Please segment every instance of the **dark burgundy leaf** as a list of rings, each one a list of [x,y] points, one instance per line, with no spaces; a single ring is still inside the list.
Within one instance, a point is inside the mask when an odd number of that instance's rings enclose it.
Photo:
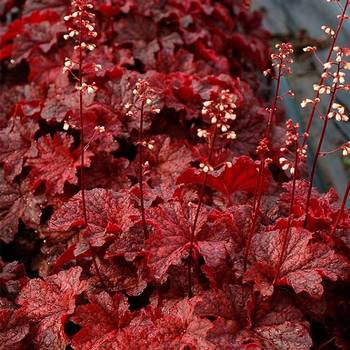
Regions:
[[[166,279],[168,270],[171,265],[180,265],[183,259],[187,257],[190,244],[191,228],[196,210],[195,206],[191,205],[186,206],[177,201],[169,201],[166,205],[162,205],[156,208],[149,210],[149,220],[155,231],[150,238],[146,249],[148,254],[147,263],[154,278],[163,283]],[[206,218],[202,211],[197,224],[197,233],[205,223]]]
[[[0,285],[2,290],[6,290],[8,296],[16,296],[23,286],[27,283],[28,279],[26,276],[24,265],[20,264],[16,261],[10,263],[6,263],[1,260],[0,261],[1,270],[0,275]]]
[[[338,209],[338,196],[334,189],[330,189],[326,194],[319,194],[316,189],[312,189],[309,211],[308,228],[313,231],[320,228],[331,227],[333,222],[335,219]],[[296,184],[294,207],[293,208],[293,213],[296,218],[304,217],[305,211],[305,200],[309,185],[307,181],[303,180],[299,180]],[[283,186],[286,191],[281,194],[279,200],[279,204],[282,210],[288,210],[291,197],[291,181],[283,185]]]

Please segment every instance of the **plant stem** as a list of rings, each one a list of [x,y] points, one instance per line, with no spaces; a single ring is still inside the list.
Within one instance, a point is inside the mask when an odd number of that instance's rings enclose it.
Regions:
[[[80,147],[81,151],[80,178],[81,183],[82,203],[82,207],[84,222],[84,227],[88,226],[87,212],[86,208],[85,187],[85,178],[84,174],[85,160],[84,129],[83,106],[82,75],[83,56],[81,44],[83,40],[82,35],[82,15],[80,15],[80,20],[79,43],[79,88],[80,86],[79,95],[79,104],[80,126]]]
[[[306,229],[309,212],[310,201],[312,190],[315,175],[317,162],[318,160],[321,149],[324,139],[329,119],[328,115],[330,112],[332,108],[333,103],[335,99],[337,90],[337,84],[335,84],[333,88],[332,92],[327,111],[325,115],[322,129],[320,137],[318,144],[313,161],[310,178],[308,191],[306,199],[305,212],[305,218],[303,227]],[[337,74],[339,73],[340,69],[340,64],[338,64],[337,69]]]
[[[102,277],[100,270],[98,266],[95,252],[93,247],[90,241],[89,244],[89,248],[92,254],[93,262],[98,278],[99,279],[103,289],[109,294],[108,291],[108,289]]]
[[[334,341],[335,341],[336,337],[332,337],[332,338],[328,340],[319,346],[316,350],[320,350],[323,349]]]
[[[143,143],[142,145],[143,139],[143,132],[144,110],[144,105],[145,103],[142,99],[140,116],[139,135],[139,180],[140,198],[141,214],[142,218],[142,222],[144,233],[145,240],[146,239],[148,239],[148,232],[146,223],[145,212],[144,200],[143,179]]]
[[[296,168],[298,165],[299,158],[298,141],[296,141],[296,151],[294,165],[294,171],[292,183],[291,202],[290,201],[289,213],[286,230],[284,232],[282,247],[281,252],[277,266],[276,271],[276,272],[273,284],[276,282],[279,276],[281,268],[283,262],[285,257],[285,253],[288,241],[293,215],[293,210],[295,198],[296,181],[297,177],[297,173]]]
[[[329,62],[330,60],[335,46],[340,32],[343,25],[345,19],[344,17],[345,15],[350,2],[350,0],[347,0],[342,12],[341,16],[336,29],[335,32],[327,57],[325,62]],[[313,105],[308,121],[305,132],[303,138],[302,147],[304,147],[307,141],[308,135],[310,131],[313,119],[316,112],[319,101],[320,95],[319,89],[316,94],[315,101],[316,101]],[[323,85],[325,79],[321,74],[321,76],[320,80],[318,84],[319,86]],[[324,69],[322,73],[325,73],[328,69]]]
[[[244,271],[246,271],[248,258],[250,252],[252,240],[258,217],[259,213],[259,209],[261,202],[262,196],[265,171],[265,163],[266,157],[265,152],[261,155],[258,178],[257,187],[254,195],[253,206],[253,215],[250,227],[248,232],[247,239],[247,243],[245,248],[244,257]],[[279,63],[279,69],[278,71],[276,88],[273,103],[270,112],[264,136],[265,139],[268,140],[272,131],[272,127],[276,110],[280,87],[282,74],[282,64],[284,60],[280,59]]]
[[[196,212],[194,221],[192,226],[190,240],[189,256],[188,263],[188,295],[190,299],[192,296],[192,269],[193,259],[192,255],[193,253],[194,237],[199,216],[201,208],[203,202],[203,198],[206,185],[207,185],[208,177],[208,172],[206,172],[204,178],[204,180],[201,186],[199,197],[199,200]],[[217,127],[215,124],[215,128],[212,140],[210,147],[208,159],[208,164],[210,164],[212,157],[214,149],[215,142],[217,135]]]
[[[340,220],[345,208],[348,196],[349,196],[350,188],[350,180],[349,180],[342,200],[341,207],[338,214],[335,222],[331,232],[331,235],[334,235],[339,224]]]
[[[83,80],[82,74],[83,68],[83,49],[81,45],[83,41],[82,32],[83,34],[83,23],[82,14],[80,14],[79,24],[80,28],[79,33],[79,74],[78,78],[79,84],[79,105],[80,127],[80,145],[81,155],[80,162],[81,160],[80,169],[80,185],[82,197],[82,207],[84,223],[84,227],[90,231],[88,220],[86,205],[85,186],[85,174],[84,170],[85,164],[85,155],[84,124],[83,101],[83,92],[82,88]],[[90,241],[89,242],[89,247],[94,265],[99,279],[102,286],[104,290],[108,293],[107,288],[103,280],[96,260],[96,256],[94,250]]]

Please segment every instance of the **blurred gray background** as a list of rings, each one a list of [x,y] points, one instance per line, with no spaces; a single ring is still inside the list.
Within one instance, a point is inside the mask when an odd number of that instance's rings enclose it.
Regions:
[[[337,21],[337,15],[341,13],[341,9],[337,3],[329,3],[325,0],[252,0],[252,8],[263,10],[265,14],[264,25],[272,34],[273,42],[291,41],[295,48],[295,63],[293,67],[293,75],[284,82],[283,88],[286,92],[291,88],[295,93],[295,98],[285,98],[284,103],[288,116],[302,125],[306,124],[309,109],[304,110],[300,108],[300,102],[305,98],[310,98],[314,97],[312,85],[318,83],[322,67],[315,57],[304,53],[301,48],[309,45],[319,47],[318,54],[323,61],[329,49],[330,41],[320,26],[325,25],[336,29]],[[321,158],[318,164],[317,177],[315,185],[322,191],[326,191],[331,186],[335,187],[341,198],[350,175],[350,157],[343,158],[339,152]],[[323,151],[333,150],[346,141],[350,140],[350,122],[337,122],[332,119],[329,124],[326,139],[323,145]],[[313,151],[316,146],[322,125],[322,121],[316,115],[309,143],[309,162],[312,158]],[[350,47],[350,21],[346,21],[338,42],[338,46]],[[349,114],[350,102],[350,93],[339,94],[337,102],[347,107]],[[325,100],[319,110],[324,111],[327,101]]]

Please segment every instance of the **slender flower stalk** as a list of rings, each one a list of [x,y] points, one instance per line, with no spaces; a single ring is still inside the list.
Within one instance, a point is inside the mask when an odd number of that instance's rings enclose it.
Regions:
[[[138,144],[139,151],[138,149],[139,155],[139,180],[140,198],[140,202],[142,221],[145,239],[148,239],[148,233],[145,214],[144,198],[143,181],[143,133],[144,113],[144,109],[145,101],[142,101],[141,104],[140,116],[139,135],[139,146]]]
[[[230,122],[236,119],[236,115],[234,111],[236,107],[235,103],[237,99],[236,95],[232,94],[229,90],[222,90],[217,100],[215,101],[206,101],[203,103],[202,114],[203,118],[208,120],[211,126],[208,130],[198,129],[197,132],[197,137],[208,139],[209,141],[209,154],[206,163],[201,163],[200,167],[204,174],[204,178],[200,189],[198,203],[193,224],[192,224],[190,236],[190,243],[188,265],[188,296],[192,298],[192,288],[193,280],[192,276],[194,240],[199,217],[203,203],[203,199],[206,185],[207,185],[209,173],[214,170],[211,165],[215,147],[215,143],[219,135],[231,140],[236,139],[236,133],[232,130],[230,130]]]
[[[316,91],[316,95],[314,99],[305,99],[301,104],[302,108],[311,103],[312,107],[308,120],[308,121],[304,135],[302,146],[305,147],[310,133],[311,125],[321,99],[321,94],[331,94],[330,100],[327,113],[324,119],[322,130],[316,151],[313,161],[310,177],[310,182],[306,199],[305,214],[304,227],[307,227],[311,194],[318,158],[324,154],[321,150],[328,124],[328,119],[334,117],[338,120],[348,120],[342,118],[340,113],[331,112],[331,108],[337,108],[338,104],[334,103],[337,91],[335,80],[337,82],[340,88],[343,86],[345,73],[340,71],[340,70],[346,66],[341,67],[342,61],[342,49],[336,46],[337,41],[345,21],[348,18],[346,14],[350,3],[350,0],[346,0],[344,6],[340,6],[342,13],[338,16],[339,20],[335,30],[323,25],[322,28],[332,39],[331,45],[325,62],[323,65],[323,71],[319,83],[314,85],[314,90]],[[337,71],[334,79],[332,88],[325,83],[330,76],[329,70],[331,69],[333,64],[337,64]],[[303,51],[311,51],[315,52],[316,48],[306,47]],[[337,57],[336,62],[332,62],[332,55],[336,52]]]
[[[280,158],[280,163],[283,163],[282,168],[289,168],[292,175],[292,185],[291,198],[287,223],[287,226],[283,233],[281,253],[278,261],[275,274],[274,283],[276,282],[279,277],[280,271],[286,254],[286,250],[289,238],[293,216],[293,209],[295,201],[295,195],[297,175],[297,171],[298,164],[300,159],[305,159],[305,149],[302,147],[299,148],[298,135],[299,124],[294,125],[290,119],[287,123],[287,138],[285,150],[291,145],[295,147],[295,152],[294,165],[290,167],[287,162],[286,158]]]
[[[77,82],[76,89],[79,94],[79,108],[80,130],[80,184],[82,200],[82,210],[84,223],[83,227],[90,231],[89,223],[88,219],[86,201],[85,172],[84,174],[85,164],[85,152],[86,148],[84,130],[84,103],[83,99],[85,93],[92,94],[98,89],[94,81],[91,85],[83,81],[83,66],[86,53],[94,50],[96,46],[92,41],[97,35],[94,22],[95,16],[91,11],[94,8],[92,4],[85,0],[73,0],[71,4],[71,14],[64,17],[68,25],[68,34],[63,35],[65,39],[75,38],[76,44],[73,49],[78,53],[77,61],[66,57],[63,72],[69,72]],[[103,289],[107,292],[107,287],[103,279],[98,266],[95,252],[91,242],[88,242],[94,266]],[[95,71],[101,70],[101,65],[95,64]],[[74,68],[78,68],[78,77],[73,72]]]
[[[138,173],[138,178],[140,194],[140,202],[141,218],[145,239],[148,239],[149,233],[147,228],[145,206],[144,195],[144,166],[148,164],[148,162],[144,162],[144,148],[151,150],[154,148],[154,140],[146,140],[144,133],[145,117],[148,115],[160,113],[160,109],[157,106],[157,94],[149,85],[147,81],[143,79],[138,79],[132,92],[133,98],[132,100],[124,105],[126,112],[126,116],[133,118],[139,117],[139,133],[137,145],[138,147],[138,158],[139,162]]]
[[[350,189],[350,180],[349,180],[345,191],[343,197],[340,209],[338,213],[337,217],[332,229],[331,235],[334,235],[339,225],[342,215],[343,215],[347,200],[349,195]]]
[[[289,65],[294,62],[289,56],[294,52],[290,43],[284,43],[275,45],[279,52],[271,54],[271,59],[275,62],[271,65],[277,68],[276,81],[276,87],[274,96],[268,119],[267,125],[264,134],[264,136],[257,149],[257,152],[260,156],[260,161],[258,179],[253,201],[253,213],[247,236],[244,254],[244,271],[246,271],[248,259],[250,253],[252,240],[259,215],[259,210],[262,198],[264,185],[265,174],[265,170],[271,160],[267,156],[269,150],[270,138],[277,108],[278,101],[280,97],[279,94],[280,86],[282,77],[291,72]],[[271,74],[270,69],[264,73],[267,74]]]
[[[333,83],[330,91],[331,94],[326,114],[324,117],[323,125],[321,133],[312,164],[308,190],[305,207],[305,213],[304,228],[308,227],[307,226],[312,189],[315,175],[317,162],[321,152],[321,148],[325,137],[328,124],[329,120],[333,117],[332,107],[333,108],[338,104],[334,104],[338,88],[340,76],[339,75],[341,68],[341,61],[336,64],[337,66],[336,72],[334,76]],[[337,57],[341,57],[340,54],[339,52]]]
[[[330,62],[332,56],[337,43],[338,38],[346,18],[346,14],[348,7],[350,3],[350,0],[346,0],[346,2],[343,8],[340,16],[338,16],[339,20],[336,28],[333,32],[329,27],[323,26],[322,29],[325,30],[326,34],[331,35],[332,39],[331,45],[328,52],[325,63]],[[318,105],[320,101],[322,90],[316,90],[316,95],[313,101],[312,108],[309,116],[302,143],[303,148],[306,144],[307,140],[309,136],[312,123],[314,117],[317,110]],[[323,86],[327,77],[327,70],[328,70],[327,66],[324,66],[320,79],[318,86]],[[303,51],[315,51],[315,49],[310,47],[306,47]]]
[[[199,199],[195,216],[191,231],[190,242],[189,254],[188,265],[188,296],[192,298],[192,279],[193,251],[194,239],[198,220],[202,205],[205,188],[207,184],[209,171],[206,171],[199,195]],[[213,135],[208,158],[208,165],[211,162],[215,143],[217,136],[217,130],[215,127],[214,131],[214,135]]]
[[[86,206],[85,189],[85,176],[84,172],[85,164],[85,145],[84,128],[83,105],[83,89],[81,88],[83,83],[82,73],[83,67],[83,50],[80,43],[79,47],[79,78],[78,83],[80,88],[79,91],[79,105],[80,127],[80,141],[81,157],[80,172],[80,176],[82,199],[82,204],[84,220],[84,226],[87,227],[88,223]],[[79,27],[80,25],[79,38],[79,43],[83,42],[82,33],[82,16],[80,16]]]
[[[84,222],[84,227],[88,227],[88,219],[86,206],[85,185],[85,177],[84,173],[85,163],[85,147],[84,124],[83,97],[85,93],[92,94],[97,90],[95,82],[89,84],[83,81],[83,66],[86,53],[94,50],[96,46],[92,42],[97,35],[94,22],[95,16],[91,11],[94,8],[92,4],[85,0],[72,0],[71,7],[71,13],[64,17],[65,20],[68,25],[68,33],[64,35],[65,39],[75,38],[76,44],[73,49],[78,52],[78,56],[77,61],[66,57],[63,72],[70,72],[75,80],[77,81],[76,89],[79,94],[79,108],[80,130],[80,145],[81,153],[80,176],[82,200],[82,207]],[[78,77],[73,72],[74,67],[78,69]],[[99,70],[102,66],[96,65],[95,70]]]

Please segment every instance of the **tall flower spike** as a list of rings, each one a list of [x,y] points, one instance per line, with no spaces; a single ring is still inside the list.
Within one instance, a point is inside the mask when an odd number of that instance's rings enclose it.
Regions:
[[[85,0],[72,0],[71,4],[70,13],[63,18],[65,20],[68,27],[68,33],[63,36],[67,40],[71,38],[76,42],[74,49],[78,51],[78,53],[76,61],[66,56],[64,65],[63,72],[70,72],[76,81],[76,88],[79,94],[80,133],[81,151],[81,182],[82,202],[84,219],[84,223],[87,228],[88,224],[85,198],[84,159],[85,148],[84,135],[83,101],[83,93],[86,92],[90,94],[94,93],[97,89],[95,82],[89,84],[83,81],[83,62],[87,51],[91,45],[96,45],[91,42],[98,35],[95,31],[95,15],[90,11],[94,8],[92,4]],[[78,77],[72,71],[73,68],[78,69]]]
[[[329,78],[329,71],[332,67],[332,62],[331,58],[335,51],[336,53],[340,52],[343,53],[343,49],[338,47],[337,44],[338,37],[341,31],[345,20],[349,18],[346,14],[349,6],[350,0],[346,0],[344,6],[341,6],[342,10],[341,14],[337,16],[338,19],[338,23],[334,31],[334,35],[331,35],[332,41],[325,60],[323,64],[323,71],[320,78],[319,83],[314,85],[318,87],[323,86],[326,79]],[[318,104],[321,100],[321,92],[328,92],[328,90],[318,89],[317,87],[315,97],[312,99],[303,100],[302,105],[303,109],[307,105],[308,101],[311,101],[311,111],[309,115],[303,139],[303,145],[305,145],[310,134],[311,127],[313,119],[317,111]],[[331,2],[334,0],[327,0],[327,2]],[[323,26],[324,31],[327,26]],[[338,0],[333,1],[339,3]],[[329,34],[333,34],[330,30]],[[345,85],[343,88],[345,89]]]
[[[266,109],[269,111],[269,115],[264,135],[257,148],[257,153],[260,159],[259,173],[253,201],[253,213],[247,237],[247,242],[244,254],[244,271],[246,271],[248,259],[250,253],[252,240],[257,222],[259,213],[259,209],[262,197],[265,172],[267,166],[271,163],[271,159],[268,156],[270,145],[270,138],[277,108],[277,104],[281,97],[279,93],[282,77],[291,74],[292,71],[290,66],[293,62],[292,56],[294,51],[292,45],[288,43],[275,44],[276,52],[271,54],[272,66],[274,68],[264,72],[265,75],[270,75],[276,82],[276,88],[271,108]]]
[[[226,137],[228,139],[235,139],[236,135],[234,131],[230,130],[231,122],[237,118],[235,113],[237,96],[228,90],[222,90],[215,100],[204,101],[201,112],[204,120],[211,124],[207,130],[199,129],[197,131],[197,136],[202,137],[207,139],[209,144],[209,154],[206,163],[200,163],[199,167],[205,174],[203,182],[200,189],[199,200],[193,224],[191,230],[189,255],[188,264],[188,296],[192,297],[192,273],[194,241],[194,237],[196,230],[199,216],[203,202],[204,191],[208,181],[209,172],[213,171],[214,169],[210,164],[211,162],[217,137],[222,136]]]
[[[71,8],[70,13],[64,17],[68,28],[68,33],[64,35],[64,39],[68,40],[72,38],[75,42],[74,50],[77,52],[78,58],[76,61],[68,57],[65,58],[65,62],[63,70],[63,73],[70,72],[77,82],[76,87],[77,90],[91,94],[95,93],[97,89],[95,82],[90,83],[84,82],[80,75],[76,76],[72,70],[77,68],[81,72],[83,68],[82,63],[85,56],[89,52],[93,51],[96,47],[95,41],[98,34],[95,29],[96,25],[95,20],[95,14],[92,12],[93,8],[93,4],[85,0],[73,0],[71,3]],[[103,67],[99,64],[95,64],[95,71],[99,71]]]
[[[336,102],[336,97],[339,90],[349,90],[348,85],[345,84],[345,77],[346,75],[344,71],[348,65],[348,62],[344,59],[347,55],[345,49],[335,46],[333,41],[332,51],[329,55],[324,66],[324,71],[322,75],[322,83],[317,85],[328,87],[330,96],[328,102],[327,110],[324,116],[321,116],[323,120],[323,124],[317,147],[314,156],[311,169],[309,185],[305,207],[305,213],[304,228],[307,228],[311,195],[313,186],[318,159],[323,153],[321,150],[326,133],[329,119],[334,118],[338,121],[346,121],[349,119],[345,112],[345,108]],[[336,39],[341,29],[348,8],[350,3],[350,0],[346,0],[340,20],[337,29],[334,34],[334,41]],[[309,127],[316,110],[316,104],[314,104],[308,123],[307,132],[309,131]],[[320,92],[318,89],[317,97],[320,97]],[[304,145],[306,140],[304,139]]]
[[[80,176],[82,203],[82,207],[84,222],[84,227],[90,231],[86,207],[85,188],[85,176],[84,172],[85,164],[85,151],[84,126],[83,93],[86,92],[90,94],[94,93],[97,89],[95,82],[89,84],[83,81],[83,62],[87,51],[92,51],[96,46],[92,41],[97,35],[95,28],[95,15],[91,12],[93,5],[85,0],[72,0],[71,5],[70,13],[64,17],[68,27],[68,33],[63,36],[67,40],[71,38],[75,40],[75,44],[74,48],[77,52],[77,62],[66,56],[63,71],[63,73],[70,72],[76,81],[76,89],[79,94],[79,106],[80,128],[80,151],[81,155],[80,168]],[[92,260],[101,284],[104,290],[108,291],[107,287],[100,273],[94,249],[90,241],[89,246],[92,257]],[[72,68],[78,68],[78,77],[72,72]]]
[[[144,172],[144,167],[148,167],[148,162],[144,162],[144,149],[145,147],[152,151],[154,147],[155,140],[144,140],[144,123],[146,114],[158,114],[160,110],[157,105],[157,94],[149,85],[147,81],[143,79],[138,79],[132,91],[132,100],[126,103],[124,106],[126,116],[131,118],[135,117],[135,118],[139,117],[139,139],[137,145],[138,145],[139,167],[139,175],[140,203],[142,223],[145,239],[148,239],[148,234],[145,211],[143,182]]]

